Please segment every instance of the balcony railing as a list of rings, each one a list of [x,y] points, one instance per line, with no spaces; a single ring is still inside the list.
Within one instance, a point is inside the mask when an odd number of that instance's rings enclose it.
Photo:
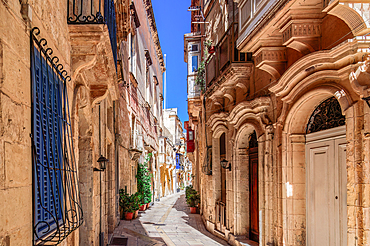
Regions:
[[[115,9],[114,0],[67,0],[67,20],[68,24],[106,24],[108,28],[111,45],[113,56],[115,63],[116,68],[117,66],[117,39],[116,32],[117,34],[116,20],[116,16]]]
[[[232,23],[221,39],[215,48],[215,52],[209,59],[206,63],[206,84],[208,88],[217,78],[217,77],[227,69],[231,63],[245,63],[250,61],[250,57],[245,53],[239,52],[236,47],[237,33],[238,27],[237,23]]]

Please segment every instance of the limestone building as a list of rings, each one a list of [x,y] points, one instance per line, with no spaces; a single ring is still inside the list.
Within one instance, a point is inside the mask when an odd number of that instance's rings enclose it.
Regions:
[[[195,188],[200,191],[202,218],[208,230],[235,245],[336,245],[370,245],[369,208],[369,133],[370,107],[368,103],[369,73],[369,1],[323,1],[249,0],[227,1],[204,0],[199,3],[192,2],[192,29],[200,23],[201,35],[185,34],[185,55],[189,65],[192,37],[197,37],[201,41],[203,67],[199,66],[197,73],[205,76],[195,83],[203,89],[199,96],[192,96],[192,71],[188,69],[189,127],[195,131],[195,150],[192,155]]]
[[[118,193],[120,188],[134,193],[136,188],[135,169],[138,161],[149,152],[153,153],[151,164],[154,188],[158,167],[156,154],[162,123],[161,104],[163,61],[150,0],[143,1],[111,0],[98,1],[92,0],[22,1],[1,1],[0,6],[0,186],[0,245],[105,245],[109,243],[111,234],[119,221]]]
[[[182,125],[177,113],[177,108],[169,108],[167,109],[163,109],[163,135],[161,138],[161,142],[163,147],[162,151],[163,157],[161,163],[161,180],[160,184],[162,185],[162,197],[179,191],[182,186],[183,182],[181,182],[183,174],[182,165],[183,167],[185,154],[184,135]]]
[[[122,42],[119,52],[122,58],[122,79],[120,84],[122,100],[122,115],[126,118],[121,121],[121,129],[129,129],[129,131],[122,135],[126,144],[122,144],[120,148],[120,152],[124,158],[124,163],[123,172],[130,171],[130,178],[124,179],[123,187],[130,193],[137,192],[137,182],[135,177],[138,163],[143,163],[147,155],[151,153],[152,157],[149,163],[149,169],[153,175],[152,184],[153,201],[159,197],[160,190],[159,189],[160,174],[158,161],[159,145],[159,138],[162,134],[163,125],[162,108],[162,75],[165,70],[164,62],[154,17],[151,1],[146,1],[138,0],[130,2],[130,8],[131,20],[130,24],[131,28],[128,34],[126,42]]]

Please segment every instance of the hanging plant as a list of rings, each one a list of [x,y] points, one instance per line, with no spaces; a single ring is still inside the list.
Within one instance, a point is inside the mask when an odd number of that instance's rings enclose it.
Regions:
[[[150,152],[146,157],[144,162],[143,164],[139,163],[136,177],[137,179],[137,183],[138,193],[141,194],[141,204],[146,204],[151,202],[152,198],[151,186],[151,182],[152,174],[149,172],[148,167],[148,162],[149,162],[152,155]]]

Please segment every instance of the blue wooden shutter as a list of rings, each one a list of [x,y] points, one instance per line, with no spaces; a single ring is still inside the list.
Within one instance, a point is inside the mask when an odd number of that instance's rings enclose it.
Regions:
[[[35,152],[34,161],[35,175],[34,179],[35,199],[35,233],[46,234],[51,232],[63,222],[62,208],[63,200],[62,171],[63,167],[62,162],[62,135],[61,121],[63,116],[62,112],[61,81],[35,47],[33,53],[33,62],[32,66],[33,74],[32,86],[33,92],[33,106],[32,110],[33,116],[33,129]]]

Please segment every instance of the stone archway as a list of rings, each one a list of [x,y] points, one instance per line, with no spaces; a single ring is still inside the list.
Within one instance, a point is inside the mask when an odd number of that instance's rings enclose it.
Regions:
[[[228,179],[227,176],[227,170],[223,169],[220,163],[221,159],[229,158],[225,144],[221,150],[221,142],[222,138],[224,142],[224,145],[229,138],[228,131],[226,126],[222,124],[218,124],[213,133],[212,140],[212,161],[213,195],[213,201],[209,204],[214,204],[215,208],[215,219],[214,221],[215,225],[215,229],[223,233],[224,233],[227,226],[226,222],[227,218],[227,211],[226,206],[228,205],[227,198],[226,183]]]
[[[261,141],[257,142],[257,138],[255,128],[253,125],[247,123],[240,128],[236,137],[235,152],[235,161],[234,159],[235,171],[234,177],[236,185],[235,188],[235,198],[236,196],[235,205],[235,235],[245,235],[249,238],[259,242],[259,217],[262,217],[262,206],[259,205],[263,200],[262,196],[263,192],[258,192],[263,190],[263,174],[262,170],[263,156],[262,151],[258,151],[260,145],[263,150],[264,139],[264,135],[260,136]],[[251,145],[250,147],[254,134],[256,142]],[[256,188],[257,190],[252,191],[252,187]],[[255,165],[251,165],[251,163],[256,161]]]
[[[307,126],[317,111],[317,107],[326,100],[333,97],[338,89],[330,86],[324,86],[310,91],[304,94],[295,102],[287,113],[285,122],[282,133],[282,166],[281,175],[282,186],[283,228],[284,242],[288,244],[307,245],[312,245],[312,234],[308,233],[310,229],[306,226],[312,228],[312,224],[309,220],[313,216],[313,212],[307,210],[312,202],[312,195],[308,196],[308,192],[312,193],[316,189],[321,189],[321,187],[313,189],[307,185],[313,186],[312,179],[312,172],[313,164],[306,163],[311,158],[315,150],[307,149],[307,141],[313,143],[321,141],[321,145],[312,145],[308,148],[316,148],[317,150],[323,146],[321,154],[328,150],[330,146],[326,144],[322,145],[322,141],[326,141],[325,136],[319,136],[327,134],[326,131],[318,133],[320,140],[315,135],[314,137],[307,135]],[[347,98],[347,94],[343,92],[341,100],[338,100],[342,111],[349,108],[349,103],[351,99]],[[327,136],[336,138],[336,133],[332,134]],[[322,159],[323,163],[327,163],[328,159]],[[343,182],[347,182],[345,174]],[[331,244],[330,245],[344,245],[342,244]],[[311,151],[309,155],[307,151]],[[344,165],[344,173],[345,171],[345,163]],[[324,187],[324,184],[319,185]],[[311,172],[311,178],[309,177]]]

